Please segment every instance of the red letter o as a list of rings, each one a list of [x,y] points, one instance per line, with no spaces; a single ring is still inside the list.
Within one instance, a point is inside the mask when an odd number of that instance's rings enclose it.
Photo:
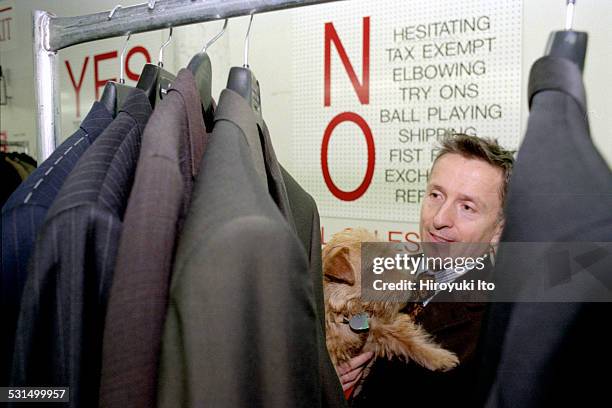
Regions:
[[[347,201],[353,201],[361,197],[367,190],[373,178],[375,162],[375,150],[374,141],[371,130],[365,120],[357,114],[352,112],[343,112],[333,118],[326,128],[322,142],[321,159],[323,176],[326,184],[331,193],[340,200]],[[352,122],[358,125],[361,129],[366,139],[367,147],[367,169],[362,183],[354,191],[344,191],[338,188],[334,183],[329,172],[328,159],[328,146],[334,129],[341,123],[348,121]]]

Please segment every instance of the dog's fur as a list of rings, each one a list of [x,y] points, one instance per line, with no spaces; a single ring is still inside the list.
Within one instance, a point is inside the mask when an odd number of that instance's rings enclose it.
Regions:
[[[360,250],[362,242],[379,242],[376,236],[363,229],[348,229],[334,235],[323,250],[324,293],[325,297],[326,337],[327,347],[333,362],[337,366],[361,353],[370,351],[374,353],[374,359],[383,357],[389,359],[395,357],[405,361],[413,361],[428,369],[446,371],[456,366],[459,362],[456,356],[435,343],[424,329],[413,321],[411,316],[399,312],[408,304],[395,301],[365,302],[361,300],[361,261]],[[369,316],[369,330],[357,334],[344,320],[365,311]]]

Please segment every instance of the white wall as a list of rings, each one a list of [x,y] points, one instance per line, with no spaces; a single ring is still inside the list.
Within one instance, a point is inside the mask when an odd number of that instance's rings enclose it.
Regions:
[[[254,20],[251,43],[250,64],[261,84],[264,115],[270,129],[275,149],[281,162],[293,172],[298,173],[300,169],[292,168],[292,151],[290,137],[293,133],[291,116],[291,25],[300,9],[257,15]],[[31,9],[46,9],[64,17],[111,9],[115,3],[105,0],[86,2],[75,0],[53,1],[31,0],[13,0],[16,16],[15,27],[18,46],[8,51],[0,49],[0,61],[9,82],[8,92],[12,98],[7,106],[0,107],[0,130],[6,130],[10,140],[29,140],[32,152],[36,152],[34,101],[31,42]],[[594,141],[608,162],[612,164],[612,104],[608,103],[612,91],[612,76],[608,73],[612,67],[612,0],[578,0],[574,28],[589,32],[589,46],[584,75],[588,97],[591,128]],[[563,28],[565,19],[565,0],[524,0],[523,7],[521,122],[523,130],[527,118],[526,89],[530,65],[542,55],[549,33]],[[89,54],[90,60],[85,74],[80,106],[83,114],[88,110],[94,98],[92,59],[94,54],[121,49],[124,39],[110,39],[69,48],[60,53],[60,67],[63,135],[68,136],[81,120],[75,116],[74,92],[67,76],[64,60],[68,60],[76,69]],[[244,35],[248,21],[247,17],[230,19],[228,31],[209,51],[213,64],[213,94],[217,95],[224,88],[229,67],[241,64]],[[175,71],[186,65],[192,55],[221,28],[222,21],[176,28],[173,40],[166,52],[166,68]],[[167,37],[167,31],[133,35],[130,45],[142,44],[156,61],[158,47]],[[118,69],[117,60],[100,63],[101,77],[114,76]],[[359,224],[370,227],[393,228],[393,224],[369,223],[365,221]],[[325,220],[334,230],[346,226],[342,221]],[[132,61],[132,69],[137,72],[144,61],[140,56]],[[342,2],[342,6],[351,11],[351,0]],[[123,6],[140,3],[143,1],[122,1]],[[0,10],[9,0],[0,0]]]

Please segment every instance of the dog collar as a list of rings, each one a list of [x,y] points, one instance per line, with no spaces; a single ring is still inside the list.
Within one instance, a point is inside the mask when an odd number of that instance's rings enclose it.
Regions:
[[[348,323],[350,327],[353,331],[365,331],[369,330],[369,315],[364,312],[353,316],[349,319],[346,317],[343,318],[343,323]]]

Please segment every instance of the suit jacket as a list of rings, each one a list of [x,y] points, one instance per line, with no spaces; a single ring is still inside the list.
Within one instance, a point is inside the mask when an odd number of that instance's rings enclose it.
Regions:
[[[11,196],[2,210],[2,256],[0,282],[0,315],[4,326],[0,359],[3,374],[0,378],[6,380],[10,369],[10,357],[13,351],[13,337],[22,291],[27,275],[27,265],[37,234],[41,227],[48,211],[65,181],[86,149],[96,140],[99,135],[111,122],[113,118],[102,104],[95,102],[77,131],[63,142],[20,186]],[[0,383],[6,384],[5,380]]]
[[[19,174],[13,165],[7,161],[7,157],[5,153],[1,153],[0,160],[0,173],[2,177],[2,182],[0,185],[0,205],[4,206],[5,202],[7,201],[10,196],[20,184],[22,180]]]
[[[339,380],[328,353],[325,340],[325,309],[323,293],[323,282],[320,222],[317,207],[314,200],[281,165],[282,174],[287,190],[288,198],[295,223],[297,234],[305,249],[308,257],[310,274],[313,284],[315,304],[317,313],[320,323],[320,328],[317,328],[317,336],[320,374],[322,391],[322,407],[345,407],[346,403]]]
[[[266,183],[270,195],[292,230],[296,233],[306,252],[310,276],[313,282],[314,298],[317,315],[321,325],[315,328],[317,342],[319,366],[319,373],[321,384],[321,403],[323,407],[345,407],[346,403],[339,380],[328,353],[325,338],[323,284],[321,242],[319,214],[314,200],[278,162],[272,144],[268,128],[264,122],[257,129],[258,134],[243,120],[250,115],[235,115],[235,120],[243,122],[238,124],[246,133],[251,148],[256,144],[261,144],[261,154],[263,158],[264,172],[267,178]],[[259,150],[257,147],[256,152],[256,158]],[[251,128],[253,132],[245,131]]]
[[[32,166],[33,169],[36,169],[38,164],[36,160],[27,154],[25,153],[18,153],[18,156],[21,161]]]
[[[241,96],[227,89],[222,92],[215,116],[215,126],[202,162],[200,175],[197,179],[192,202],[179,243],[172,278],[169,308],[163,338],[158,402],[160,407],[240,407],[320,407],[320,387],[316,330],[319,325],[313,298],[312,281],[307,269],[307,260],[302,246],[257,172],[250,145],[258,134],[255,118],[249,106]],[[270,177],[270,166],[275,163],[266,162],[268,183],[276,182]],[[272,188],[279,192],[280,184]]]
[[[526,135],[520,148],[510,184],[506,209],[506,228],[501,239],[514,242],[612,242],[612,175],[609,168],[592,143],[589,132],[586,98],[580,70],[573,62],[562,58],[544,57],[535,62],[531,70],[529,86],[530,113]],[[608,381],[594,366],[607,367],[612,361],[605,351],[610,343],[610,336],[601,331],[601,324],[608,319],[612,310],[609,303],[518,303],[514,305],[500,304],[491,307],[488,330],[485,337],[484,378],[490,378],[482,389],[481,402],[488,398],[487,407],[595,406],[608,399]],[[500,283],[505,283],[504,276],[519,273],[522,286],[526,287],[545,272],[541,267],[546,255],[539,246],[528,246],[533,249],[520,256],[507,257],[502,246],[496,271]],[[576,280],[570,280],[563,285],[550,288],[541,294],[552,299],[574,299],[579,290],[587,296],[597,287],[579,287]],[[608,256],[595,261],[593,268],[599,268],[607,277],[612,269],[612,258]]]
[[[104,334],[100,403],[100,407],[155,407],[157,376],[163,324],[166,314],[171,270],[177,239],[190,202],[194,180],[198,172],[207,137],[202,114],[200,99],[192,73],[184,68],[179,72],[168,93],[155,109],[145,129],[135,179],[126,210],[110,296]]]
[[[23,159],[22,153],[19,154],[17,153],[9,155],[13,161],[17,163],[24,169],[26,173],[26,177],[24,179],[28,177],[36,168],[36,166]]]
[[[111,284],[116,253],[121,231],[121,223],[132,184],[140,147],[140,137],[151,112],[150,103],[142,90],[134,89],[130,93],[116,118],[83,155],[61,189],[48,214],[37,240],[24,291],[18,320],[12,369],[12,385],[27,385],[70,386],[70,407],[92,407],[98,404],[102,339],[108,292]]]
[[[6,156],[5,160],[11,164],[15,169],[19,175],[22,181],[23,181],[28,177],[29,173],[25,166],[20,163],[18,159],[9,155],[10,156]]]
[[[482,292],[472,291],[468,292],[440,292],[422,310],[415,318],[416,323],[420,324],[433,338],[441,346],[455,353],[461,362],[458,366],[446,372],[431,371],[413,362],[404,363],[398,360],[377,360],[368,376],[365,380],[361,391],[350,403],[354,407],[405,406],[417,406],[434,408],[452,406],[469,407],[476,388],[481,349],[479,345],[479,336],[486,307]],[[460,277],[456,282],[478,280],[490,281],[491,267],[488,262],[483,270],[473,270]],[[403,390],[408,387],[411,391],[408,397]]]

